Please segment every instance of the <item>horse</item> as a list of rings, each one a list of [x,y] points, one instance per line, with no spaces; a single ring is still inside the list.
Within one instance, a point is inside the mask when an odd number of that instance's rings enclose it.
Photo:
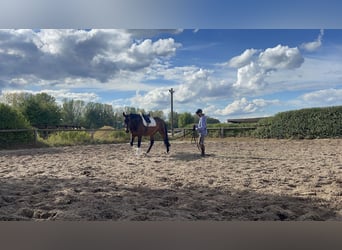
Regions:
[[[150,136],[150,144],[146,154],[149,153],[154,143],[154,135],[158,132],[162,137],[164,141],[164,144],[166,148],[166,152],[169,153],[169,147],[171,146],[169,142],[167,131],[167,126],[165,122],[165,121],[158,117],[153,117],[157,125],[153,126],[146,126],[144,125],[142,116],[138,114],[127,114],[123,112],[125,128],[126,133],[131,133],[131,137],[130,144],[132,147],[135,137],[138,137],[138,151],[140,148],[141,144],[142,136]]]

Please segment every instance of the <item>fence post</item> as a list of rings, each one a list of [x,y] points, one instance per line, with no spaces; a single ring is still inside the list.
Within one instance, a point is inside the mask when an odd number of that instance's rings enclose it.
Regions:
[[[94,136],[95,130],[91,130],[90,134],[91,132],[91,141],[94,142]]]
[[[38,132],[36,128],[34,130],[34,145],[37,145],[38,137]]]
[[[221,126],[220,133],[221,138],[224,138],[224,128],[222,127]]]

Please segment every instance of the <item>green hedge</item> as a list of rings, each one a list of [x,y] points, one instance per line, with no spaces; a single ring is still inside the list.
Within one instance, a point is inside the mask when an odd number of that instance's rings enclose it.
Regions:
[[[254,132],[254,136],[261,138],[293,138],[298,139],[329,138],[342,137],[342,106],[334,106],[336,107],[316,108],[304,109],[279,113],[273,117],[263,119],[258,122],[258,127]]]
[[[27,129],[31,128],[29,123],[21,113],[17,110],[6,104],[0,103],[0,130],[21,129]],[[34,142],[34,131],[26,131],[4,132],[0,132],[0,148],[4,148],[15,145],[30,144]]]

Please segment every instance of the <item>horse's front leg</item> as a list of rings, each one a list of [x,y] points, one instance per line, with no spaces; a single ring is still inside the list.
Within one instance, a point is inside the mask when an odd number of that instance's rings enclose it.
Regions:
[[[140,148],[142,139],[142,136],[138,136],[138,148]]]
[[[150,136],[150,144],[148,149],[146,153],[149,153],[154,143],[154,137],[152,136]]]
[[[138,136],[137,153],[136,151],[137,156],[138,155],[140,155],[140,150],[142,138],[142,136]]]
[[[130,143],[131,147],[133,147],[133,143],[134,143],[135,136],[131,135],[131,138]]]

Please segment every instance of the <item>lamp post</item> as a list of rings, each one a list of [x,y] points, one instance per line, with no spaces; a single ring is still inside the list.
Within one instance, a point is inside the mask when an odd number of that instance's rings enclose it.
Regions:
[[[174,135],[173,120],[173,93],[175,92],[172,87],[169,91],[171,94],[171,132],[173,138]]]

